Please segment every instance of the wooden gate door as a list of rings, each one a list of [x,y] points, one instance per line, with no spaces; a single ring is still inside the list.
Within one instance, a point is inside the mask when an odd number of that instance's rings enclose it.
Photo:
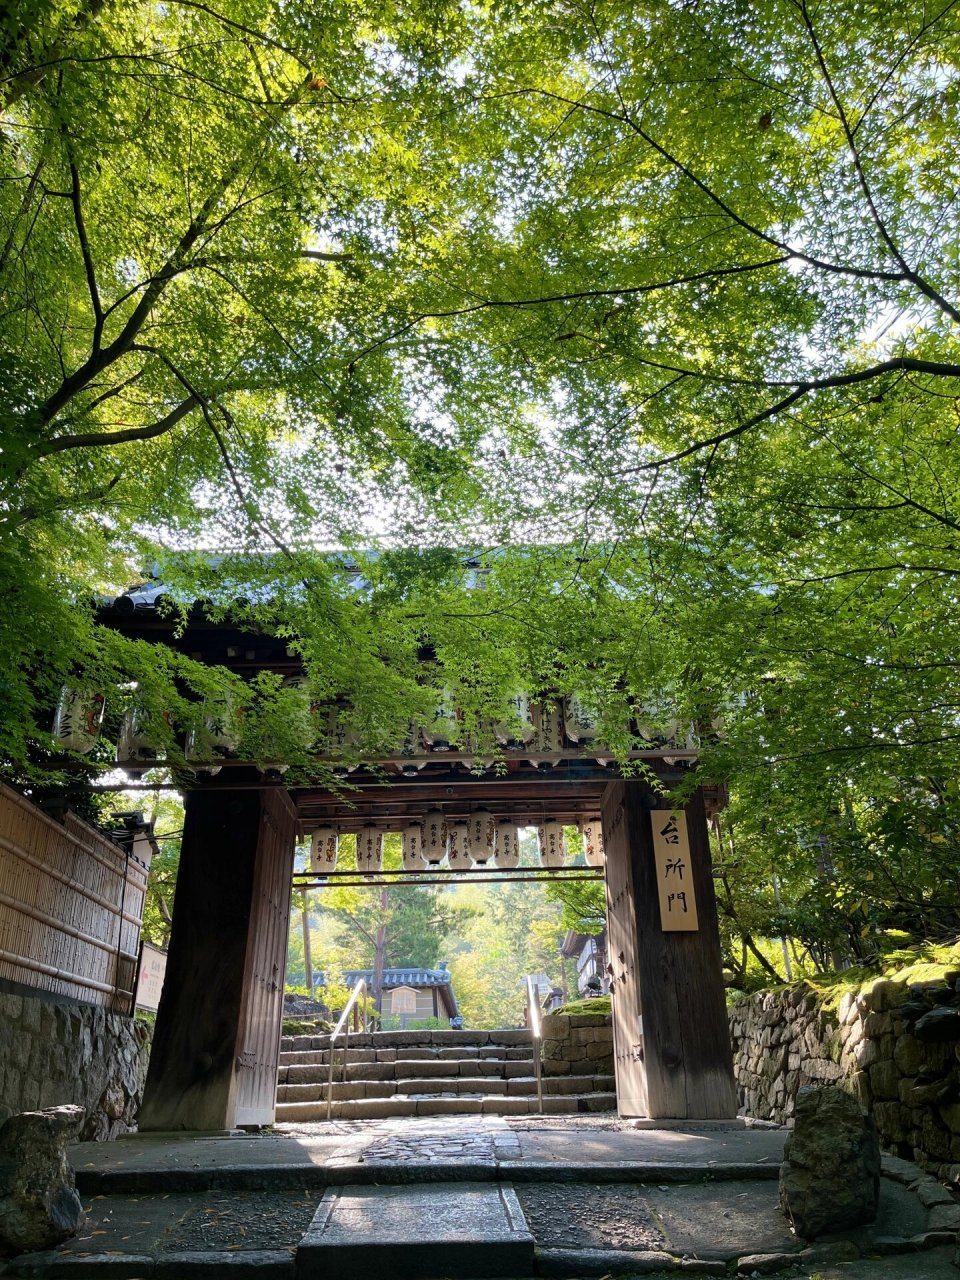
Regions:
[[[607,910],[608,956],[613,1026],[616,1085],[619,1115],[644,1117],[647,1113],[647,1093],[643,1054],[642,1015],[638,967],[638,934],[635,887],[628,826],[625,820],[623,787],[607,789],[602,815],[605,856],[605,877]]]
[[[274,1122],[295,837],[295,811],[285,791],[264,792],[246,952],[237,1057],[236,1125],[241,1126],[265,1126]]]

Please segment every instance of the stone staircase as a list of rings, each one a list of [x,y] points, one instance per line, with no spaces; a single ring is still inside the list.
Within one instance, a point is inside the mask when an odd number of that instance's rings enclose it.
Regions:
[[[335,1049],[332,1119],[351,1119],[458,1114],[523,1115],[539,1113],[531,1036],[525,1028],[484,1031],[402,1031],[351,1034],[345,1068],[341,1041]],[[276,1115],[277,1124],[326,1120],[329,1064],[329,1035],[285,1037],[281,1043]],[[543,1110],[545,1115],[615,1110],[614,1080],[610,1074],[549,1074],[543,1077]]]

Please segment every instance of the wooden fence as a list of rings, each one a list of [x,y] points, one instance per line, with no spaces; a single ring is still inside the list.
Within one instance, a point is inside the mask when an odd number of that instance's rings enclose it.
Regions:
[[[139,938],[147,879],[147,864],[71,813],[61,825],[14,791],[0,783],[0,978],[129,1013],[137,971]]]

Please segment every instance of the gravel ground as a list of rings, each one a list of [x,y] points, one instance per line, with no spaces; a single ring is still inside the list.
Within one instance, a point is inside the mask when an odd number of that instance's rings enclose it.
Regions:
[[[295,1248],[311,1222],[319,1202],[319,1193],[295,1191],[273,1193],[261,1191],[225,1193],[210,1191],[199,1202],[189,1207],[180,1221],[172,1238],[162,1244],[163,1251],[275,1249]]]
[[[542,1248],[646,1250],[663,1247],[664,1239],[644,1197],[644,1189],[634,1184],[615,1184],[595,1186],[589,1184],[531,1183],[515,1186],[527,1222],[538,1246]]]

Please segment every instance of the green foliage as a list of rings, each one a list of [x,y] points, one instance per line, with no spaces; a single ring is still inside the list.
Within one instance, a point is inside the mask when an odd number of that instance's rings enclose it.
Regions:
[[[156,559],[177,608],[200,597],[301,655],[313,701],[351,703],[349,756],[398,747],[449,688],[479,756],[508,693],[520,687],[576,691],[596,707],[603,735],[618,754],[689,724],[702,749],[700,777],[727,783],[733,800],[716,838],[726,958],[739,979],[782,976],[763,939],[787,937],[801,968],[875,955],[889,930],[944,939],[960,929],[960,749],[956,648],[960,458],[956,444],[960,259],[953,149],[960,98],[960,14],[952,4],[844,5],[606,0],[598,5],[403,6],[336,0],[314,9],[256,0],[138,6],[34,0],[0,23],[4,108],[0,149],[0,436],[0,761],[21,786],[71,787],[112,762],[105,746],[84,762],[50,757],[49,713],[63,682],[105,689],[114,718],[135,697],[177,766],[186,730],[203,726],[203,701],[229,693],[244,710],[241,747],[253,760],[290,759],[290,780],[329,777],[314,756],[325,730],[269,675],[248,684],[170,649],[126,640],[94,619],[90,593],[124,586]],[[380,547],[360,582],[318,549]],[[568,921],[596,919],[588,894],[566,903]],[[420,957],[430,904],[401,949]],[[215,564],[184,546],[222,549]],[[477,551],[470,570],[451,546]],[[486,1007],[513,1013],[505,992]]]

